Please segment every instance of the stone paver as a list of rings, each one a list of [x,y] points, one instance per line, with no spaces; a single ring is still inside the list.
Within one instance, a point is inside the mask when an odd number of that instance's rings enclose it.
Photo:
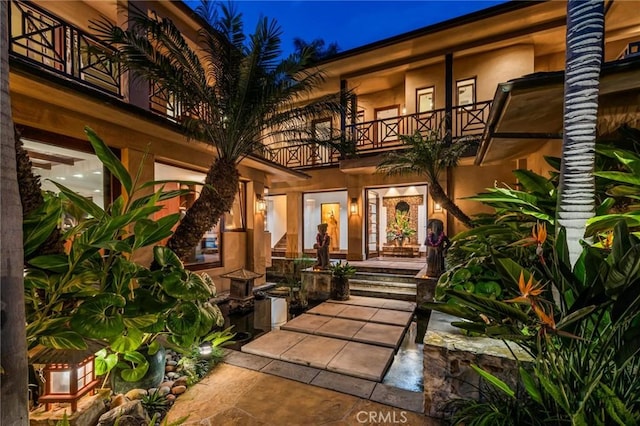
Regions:
[[[271,332],[267,333],[241,347],[243,352],[269,357],[275,359],[279,359],[281,354],[295,345],[307,336],[304,334],[283,330],[272,330]]]
[[[385,309],[398,310],[404,311],[413,312],[416,306],[415,302],[411,302],[398,300],[380,299],[385,301],[381,308]]]
[[[249,353],[243,353],[243,352],[228,350],[225,355],[224,361],[229,364],[254,370],[260,370],[272,361],[273,359]]]
[[[355,341],[390,347],[396,349],[400,344],[405,331],[404,327],[385,324],[371,323],[366,323],[353,337],[354,342]]]
[[[326,369],[329,363],[340,351],[347,343],[347,341],[320,336],[307,335],[306,337],[294,346],[280,355],[281,360],[309,366],[322,369]]]
[[[260,370],[263,372],[290,379],[305,383],[310,383],[321,371],[321,370],[314,368],[277,360],[274,360]]]
[[[411,321],[413,317],[413,312],[392,310],[388,309],[379,309],[370,319],[370,321],[382,323],[395,325],[399,325],[404,327],[408,325]]]
[[[380,308],[389,300],[385,299],[375,298],[363,296],[356,296],[352,295],[348,300],[344,301],[339,301],[330,299],[326,301],[327,303],[340,304],[361,306],[376,307]]]
[[[346,376],[328,371],[322,371],[312,380],[311,384],[333,390],[368,399],[371,395],[375,387],[376,382],[359,378]]]
[[[378,308],[373,307],[361,306],[346,306],[340,313],[338,316],[344,318],[366,321],[370,320],[378,311]]]
[[[168,423],[189,415],[186,425],[233,425],[252,426],[339,425],[378,424],[375,420],[364,417],[366,413],[371,413],[391,419],[396,419],[395,424],[437,426],[441,423],[438,420],[419,414],[332,390],[322,388],[255,371],[237,367],[223,363],[217,366],[200,382],[188,388],[186,392],[178,398],[167,415]]]
[[[323,303],[305,312],[309,314],[314,314],[328,316],[337,316],[346,307],[340,304],[327,303]]]
[[[329,321],[331,317],[322,316],[318,315],[311,315],[305,313],[301,315],[292,319],[285,324],[281,326],[281,329],[284,330],[300,332],[312,334],[320,327]]]
[[[342,339],[350,340],[366,323],[362,321],[353,320],[341,318],[333,318],[327,322],[316,330],[315,334]]]
[[[375,381],[381,381],[393,358],[394,354],[394,349],[353,342],[348,342],[345,346],[328,364],[326,368],[327,370]]]
[[[377,383],[370,399],[374,401],[417,412],[422,413],[424,404],[424,396],[422,392],[414,392],[378,383]]]

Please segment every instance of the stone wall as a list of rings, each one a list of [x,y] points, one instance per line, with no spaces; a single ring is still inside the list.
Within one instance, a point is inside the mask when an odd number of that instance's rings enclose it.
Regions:
[[[386,207],[387,217],[387,224],[393,223],[395,221],[396,213],[396,205],[400,202],[405,201],[409,206],[409,213],[408,215],[411,228],[415,230],[416,234],[409,238],[404,244],[415,244],[420,245],[421,243],[417,241],[417,232],[419,228],[418,219],[418,206],[424,203],[422,195],[416,195],[414,196],[408,196],[386,197],[383,198],[383,206]],[[384,241],[386,241],[386,229],[384,232]]]
[[[460,330],[450,325],[451,321],[455,321],[459,319],[436,311],[431,314],[424,340],[424,367],[423,371],[424,385],[425,414],[434,417],[444,417],[444,409],[447,402],[460,397],[477,399],[480,382],[480,377],[469,365],[474,364],[495,375],[504,381],[514,389],[517,378],[518,363],[513,359],[510,351],[502,341],[481,337],[469,337],[461,334]],[[513,343],[509,345],[521,361],[528,362],[531,358]]]

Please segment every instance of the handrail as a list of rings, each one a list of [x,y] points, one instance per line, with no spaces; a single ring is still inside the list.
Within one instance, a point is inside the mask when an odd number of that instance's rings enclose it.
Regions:
[[[109,48],[96,38],[77,28],[53,14],[32,3],[21,0],[11,0],[9,11],[10,54],[28,63],[74,80],[98,90],[118,96],[122,94],[120,79],[120,66],[91,51],[90,47],[98,46],[102,49]]]

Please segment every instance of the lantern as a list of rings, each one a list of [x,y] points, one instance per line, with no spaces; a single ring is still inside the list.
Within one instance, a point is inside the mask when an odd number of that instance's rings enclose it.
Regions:
[[[230,299],[245,301],[253,298],[254,279],[264,276],[260,274],[242,268],[220,276],[223,278],[229,278],[231,282],[230,293]]]
[[[38,353],[31,359],[31,363],[44,365],[41,370],[44,381],[44,391],[37,401],[46,403],[46,410],[50,410],[53,402],[70,403],[72,412],[77,411],[77,403],[80,398],[93,391],[99,382],[95,376],[94,361],[95,357],[94,353],[101,349],[103,345],[91,342],[86,350],[62,350],[46,348]]]

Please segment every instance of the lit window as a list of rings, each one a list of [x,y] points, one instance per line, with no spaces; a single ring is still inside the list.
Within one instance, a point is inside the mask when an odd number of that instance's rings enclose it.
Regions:
[[[460,106],[473,105],[476,100],[476,78],[471,78],[473,79],[468,79],[457,81],[457,105]]]
[[[416,94],[416,111],[419,113],[431,111],[434,109],[434,86],[425,88],[417,89]]]

